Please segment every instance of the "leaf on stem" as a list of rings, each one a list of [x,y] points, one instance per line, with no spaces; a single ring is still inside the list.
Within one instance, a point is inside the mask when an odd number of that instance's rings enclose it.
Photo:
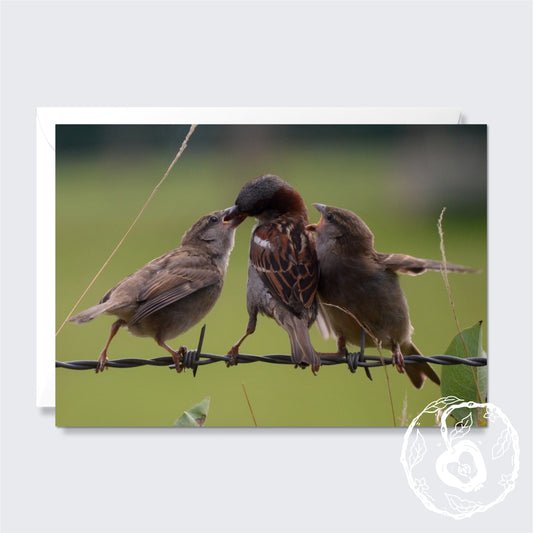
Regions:
[[[174,427],[200,427],[204,426],[209,408],[210,400],[211,398],[207,397],[196,405],[187,411],[186,411],[178,418],[174,424]]]
[[[464,401],[472,401],[478,403],[484,403],[487,399],[487,366],[477,367],[462,365],[448,365],[443,367],[441,379],[441,389],[444,396],[454,395]],[[463,358],[476,357],[486,357],[482,344],[482,323],[480,322],[472,327],[463,331],[454,338],[444,353],[450,355]],[[473,411],[465,407],[453,410],[452,415],[457,421],[468,420],[468,415]],[[475,412],[472,417],[474,426],[486,425],[486,418],[483,418],[483,413]]]

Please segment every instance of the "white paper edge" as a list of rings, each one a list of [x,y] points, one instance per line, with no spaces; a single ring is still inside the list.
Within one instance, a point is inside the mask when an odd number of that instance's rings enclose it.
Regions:
[[[55,128],[54,113],[49,111],[45,113],[38,110],[36,120],[36,259],[37,263],[36,274],[36,395],[37,407],[55,407],[55,401]]]
[[[461,122],[460,110],[452,108],[351,108],[333,107],[249,108],[245,107],[227,108],[83,108],[37,108],[36,119],[36,191],[37,197],[36,220],[37,253],[36,328],[36,407],[55,407],[55,128],[56,124],[457,124]],[[168,154],[170,162],[174,154]]]

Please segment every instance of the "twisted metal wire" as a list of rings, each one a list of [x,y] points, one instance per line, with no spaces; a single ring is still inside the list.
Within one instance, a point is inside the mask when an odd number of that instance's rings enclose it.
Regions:
[[[345,355],[327,354],[320,354],[322,366],[346,364],[352,373],[362,366],[370,379],[369,368],[393,364],[392,357],[387,357],[363,355],[359,351]],[[180,368],[191,368],[195,377],[198,367],[205,365],[222,361],[229,364],[233,363],[233,356],[202,353],[202,347],[205,334],[205,324],[201,331],[197,349],[189,350],[181,357]],[[478,357],[464,358],[447,355],[422,356],[418,355],[404,355],[404,361],[405,365],[423,362],[444,365],[454,365],[461,364],[471,366],[487,366],[487,357]],[[171,356],[162,356],[149,359],[129,358],[110,360],[105,365],[110,368],[133,368],[141,366],[166,366],[173,369],[175,365]],[[273,354],[261,356],[257,355],[239,354],[235,363],[247,363],[260,362],[276,364],[289,364],[294,365],[290,355],[278,354]],[[65,368],[73,370],[81,370],[96,369],[98,362],[94,360],[56,361],[55,368]]]

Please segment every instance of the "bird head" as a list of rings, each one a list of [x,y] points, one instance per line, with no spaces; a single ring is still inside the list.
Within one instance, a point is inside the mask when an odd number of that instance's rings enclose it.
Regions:
[[[246,217],[241,215],[234,216],[230,221],[224,220],[224,211],[215,211],[200,218],[184,235],[181,242],[181,247],[186,245],[207,247],[210,254],[217,255],[225,255],[230,253],[234,245],[235,234],[235,230],[238,226]]]
[[[253,216],[262,222],[267,222],[281,215],[288,214],[304,218],[307,223],[307,212],[304,201],[297,190],[277,176],[270,174],[266,174],[252,180],[244,185],[236,198],[234,206],[225,210],[224,220],[231,221],[236,215]]]
[[[317,203],[313,206],[321,213],[321,218],[317,224],[310,224],[305,227],[308,231],[316,232],[318,243],[330,242],[333,244],[338,241],[341,241],[343,245],[349,245],[364,249],[369,248],[373,248],[374,240],[374,235],[363,220],[356,214],[348,210],[332,206]]]

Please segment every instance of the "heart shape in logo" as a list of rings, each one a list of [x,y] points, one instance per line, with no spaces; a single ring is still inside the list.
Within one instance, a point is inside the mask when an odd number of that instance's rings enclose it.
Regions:
[[[466,493],[479,490],[483,485],[487,478],[487,473],[484,459],[481,452],[475,443],[469,440],[462,440],[445,450],[437,459],[435,466],[437,474],[442,482],[452,487],[457,488]]]

